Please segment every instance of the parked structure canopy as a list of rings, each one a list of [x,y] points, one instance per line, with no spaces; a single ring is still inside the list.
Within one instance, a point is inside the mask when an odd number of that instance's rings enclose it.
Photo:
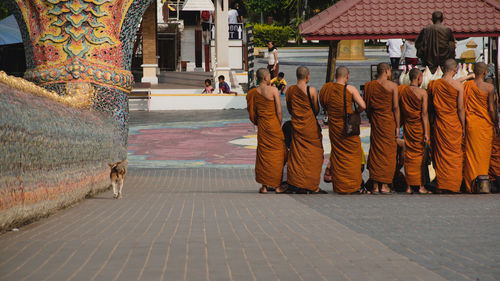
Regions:
[[[342,40],[365,39],[412,38],[417,37],[423,27],[431,24],[431,15],[436,9],[444,13],[444,24],[452,29],[455,37],[489,37],[500,36],[500,0],[457,0],[453,1],[445,0],[342,0],[300,25],[301,34],[308,40]]]

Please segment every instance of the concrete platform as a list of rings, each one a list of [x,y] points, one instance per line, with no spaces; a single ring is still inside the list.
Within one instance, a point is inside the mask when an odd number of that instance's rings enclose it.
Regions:
[[[149,110],[203,110],[226,109],[241,109],[246,108],[246,97],[242,89],[238,84],[247,76],[235,73],[226,79],[234,94],[202,94],[204,87],[204,81],[208,79],[212,80],[212,85],[215,89],[215,93],[219,92],[217,88],[218,82],[214,78],[212,72],[161,72],[159,79],[159,84],[151,86],[150,90],[151,94],[150,106]],[[147,99],[135,99],[129,101],[129,108],[131,111],[148,109],[148,104]]]

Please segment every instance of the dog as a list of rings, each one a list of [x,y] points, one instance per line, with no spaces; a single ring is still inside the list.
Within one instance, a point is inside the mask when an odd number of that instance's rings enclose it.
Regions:
[[[115,164],[108,164],[111,170],[110,172],[110,176],[111,184],[113,188],[113,198],[118,199],[120,199],[122,194],[123,183],[124,179],[127,169],[128,162],[129,161],[125,160],[124,161],[113,163]]]

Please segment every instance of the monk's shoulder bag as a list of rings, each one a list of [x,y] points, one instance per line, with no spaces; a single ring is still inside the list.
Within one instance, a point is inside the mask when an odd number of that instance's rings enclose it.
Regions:
[[[488,175],[480,175],[473,181],[472,188],[472,193],[477,193],[475,194],[484,193],[491,193],[491,183],[490,179]]]
[[[310,92],[310,88],[311,87],[307,86],[307,95],[310,103],[311,109],[315,119],[316,119],[316,123],[318,128],[319,134],[321,134],[321,127],[318,122],[316,117],[318,113],[319,112],[316,112],[314,108],[313,103]]]
[[[353,101],[354,106],[354,110],[353,114],[347,113],[346,100],[346,93],[347,83],[344,87],[343,93],[344,115],[344,134],[347,136],[353,136],[360,135],[360,127],[361,119],[360,114],[357,110],[357,107],[355,102]]]

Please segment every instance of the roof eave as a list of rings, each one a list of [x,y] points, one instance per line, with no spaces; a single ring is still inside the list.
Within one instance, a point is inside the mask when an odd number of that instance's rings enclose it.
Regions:
[[[305,34],[304,37],[307,40],[322,40],[326,41],[339,40],[359,40],[382,39],[390,39],[395,38],[410,39],[414,39],[419,35],[417,34],[403,33],[405,34],[361,34],[339,35],[309,35]],[[455,38],[480,37],[500,37],[500,32],[486,33],[488,32],[476,32],[466,33],[454,32],[453,34]]]

